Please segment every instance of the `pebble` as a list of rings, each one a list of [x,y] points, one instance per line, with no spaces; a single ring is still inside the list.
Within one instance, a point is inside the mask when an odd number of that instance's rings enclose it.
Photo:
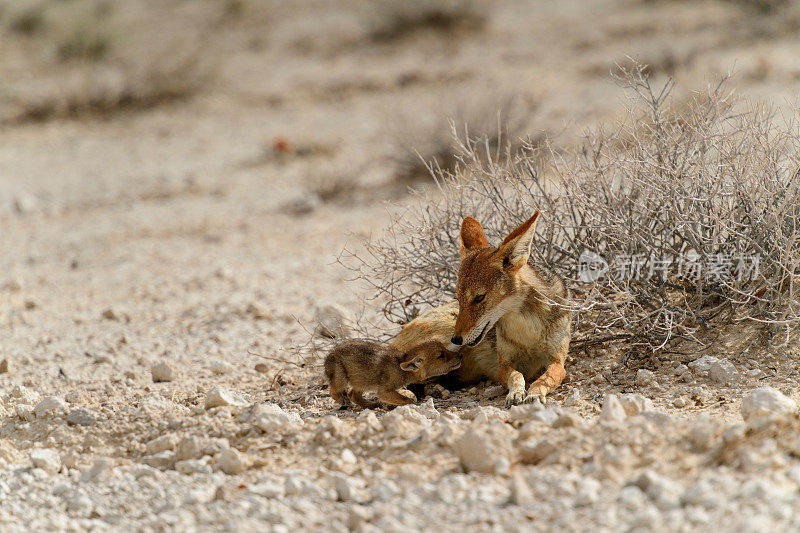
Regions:
[[[147,442],[146,447],[146,452],[149,456],[163,451],[174,450],[177,444],[177,436],[170,434],[166,435],[163,435]]]
[[[0,373],[11,373],[11,364],[8,358],[3,358],[0,362]]]
[[[269,372],[269,366],[264,363],[257,363],[254,367],[255,371],[261,373],[265,373]]]
[[[219,375],[230,374],[234,371],[234,367],[230,363],[223,361],[216,361],[211,364],[210,369],[213,373]]]
[[[564,399],[563,404],[566,406],[572,406],[578,403],[581,399],[581,393],[577,388],[573,388],[568,394],[566,398]]]
[[[619,400],[628,416],[634,416],[641,413],[654,410],[654,406],[652,400],[649,399],[638,393],[628,393],[620,395]]]
[[[58,472],[61,466],[61,460],[56,449],[40,448],[39,449],[35,449],[30,452],[30,458],[34,467],[39,468],[50,474],[54,474]]]
[[[509,503],[522,507],[529,507],[535,504],[536,500],[532,490],[530,486],[521,473],[517,472],[510,480],[510,492]]]
[[[240,474],[246,470],[247,466],[247,462],[244,456],[237,450],[232,448],[227,449],[222,451],[217,459],[217,463],[223,472],[230,475]]]
[[[708,371],[709,378],[713,381],[724,385],[732,383],[738,376],[738,372],[734,365],[727,359],[719,359],[711,364]]]
[[[768,386],[763,386],[750,393],[743,398],[740,412],[746,423],[751,424],[771,415],[779,413],[792,413],[797,411],[798,407],[795,401],[791,399],[772,387]]]
[[[607,423],[616,423],[625,420],[627,414],[625,409],[617,396],[613,394],[606,394],[603,405],[602,411],[600,415],[600,421]]]
[[[28,421],[32,421],[35,417],[34,407],[27,404],[19,403],[16,404],[14,409],[15,413],[20,419]]]
[[[681,408],[685,407],[688,403],[688,400],[683,396],[679,396],[679,397],[673,400],[673,406],[677,408]]]
[[[510,462],[516,461],[516,452],[512,443],[515,436],[514,430],[505,423],[477,423],[473,422],[463,436],[455,442],[455,450],[465,470],[469,472],[495,473],[499,466],[498,459],[504,458]]]
[[[111,469],[112,463],[110,459],[106,458],[98,458],[93,462],[91,466],[82,473],[80,477],[81,482],[94,481],[100,480],[106,476]]]
[[[165,362],[161,362],[156,364],[151,367],[151,374],[153,382],[157,383],[162,382],[169,382],[175,379],[175,371],[173,367],[169,364]]]
[[[147,455],[141,458],[142,463],[151,467],[161,469],[171,468],[175,461],[174,453],[170,451],[163,451],[151,455]]]
[[[90,426],[94,424],[96,419],[95,413],[85,408],[80,407],[70,410],[66,419],[69,424],[85,426]]]
[[[334,475],[334,485],[339,501],[345,502],[358,501],[363,500],[363,494],[364,482],[359,479],[339,473]]]
[[[705,355],[689,363],[688,367],[694,374],[702,376],[707,375],[712,365],[720,361],[717,357]]]
[[[248,404],[247,400],[240,394],[221,386],[217,386],[207,393],[205,403],[205,408],[208,409],[216,407],[229,406],[244,406]]]
[[[644,388],[649,387],[655,384],[655,374],[651,371],[644,369],[638,369],[635,380],[637,386]]]
[[[44,417],[57,412],[66,410],[67,406],[65,401],[55,396],[48,396],[42,400],[35,406],[34,411],[38,418]]]
[[[251,415],[255,426],[265,433],[275,433],[282,434],[296,431],[299,425],[302,425],[303,421],[297,413],[292,413],[284,411],[281,407],[276,404],[266,403],[255,406]]]

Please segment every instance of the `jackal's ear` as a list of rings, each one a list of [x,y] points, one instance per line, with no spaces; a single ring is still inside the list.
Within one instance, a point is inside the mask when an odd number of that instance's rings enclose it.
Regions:
[[[534,235],[536,222],[541,212],[537,211],[532,217],[518,227],[506,237],[500,246],[497,253],[499,257],[503,258],[504,266],[511,266],[518,268],[525,264],[530,256],[532,239]]]
[[[480,223],[475,219],[471,217],[467,217],[462,221],[460,236],[460,255],[462,260],[471,251],[483,248],[490,246],[489,245],[482,227]]]
[[[409,372],[413,372],[417,371],[421,367],[422,361],[421,357],[417,356],[410,359],[401,363],[400,364],[400,368],[405,371]]]

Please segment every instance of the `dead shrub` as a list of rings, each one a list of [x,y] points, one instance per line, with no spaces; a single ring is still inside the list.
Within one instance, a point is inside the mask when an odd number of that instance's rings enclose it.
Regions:
[[[389,321],[405,324],[423,309],[452,300],[457,275],[459,225],[464,216],[474,216],[483,223],[490,241],[495,243],[539,208],[542,212],[531,259],[569,279],[575,295],[577,338],[598,337],[628,338],[655,351],[678,339],[699,340],[702,333],[723,325],[747,322],[762,326],[775,345],[787,340],[800,321],[800,246],[800,211],[799,134],[791,121],[781,121],[766,107],[740,101],[720,83],[677,110],[671,105],[672,82],[655,89],[640,65],[623,72],[620,79],[631,104],[626,117],[613,126],[590,132],[579,148],[558,154],[547,145],[529,146],[520,156],[497,159],[486,153],[480,138],[460,141],[456,171],[436,171],[437,190],[399,214],[381,237],[368,242],[366,252],[341,259],[369,288]],[[701,276],[690,269],[700,264]]]
[[[378,41],[390,41],[402,38],[422,30],[450,33],[461,30],[477,30],[484,26],[488,17],[487,6],[480,0],[409,0],[405,1],[377,0],[369,3],[369,34],[372,39]]]

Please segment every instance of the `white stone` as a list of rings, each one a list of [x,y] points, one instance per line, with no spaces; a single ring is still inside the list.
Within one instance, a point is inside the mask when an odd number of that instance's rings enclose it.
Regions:
[[[341,474],[336,474],[334,477],[334,484],[338,499],[344,502],[359,501],[363,499],[364,482],[359,479]]]
[[[40,449],[35,449],[31,451],[30,458],[34,467],[39,468],[50,474],[54,474],[59,471],[61,464],[60,458],[58,452],[54,449],[49,449],[44,448]]]
[[[184,461],[198,458],[203,454],[204,444],[200,438],[195,436],[188,436],[181,440],[174,455],[176,461]]]
[[[635,380],[638,387],[647,387],[652,386],[655,382],[655,374],[651,371],[644,369],[638,369]]]
[[[21,385],[19,385],[13,388],[8,396],[16,400],[16,404],[25,404],[32,405],[38,402],[40,395],[35,391],[33,391]]]
[[[504,458],[512,463],[516,458],[516,453],[512,444],[515,436],[514,430],[505,423],[480,424],[473,422],[465,433],[455,443],[455,450],[465,470],[486,473],[495,473],[500,465],[497,459]]]
[[[551,407],[545,407],[538,401],[533,403],[514,406],[508,410],[510,421],[533,421],[542,423],[546,425],[552,425],[558,418],[560,412],[557,408]]]
[[[34,407],[32,405],[21,403],[15,404],[14,410],[17,416],[21,419],[27,421],[32,421],[35,417]]]
[[[39,402],[34,409],[36,416],[40,418],[66,410],[67,406],[66,402],[60,398],[53,396],[49,396]]]
[[[107,476],[112,466],[111,460],[107,458],[98,458],[93,462],[91,466],[82,473],[80,478],[81,482],[96,481],[100,480]]]
[[[625,409],[617,396],[613,394],[606,394],[603,405],[602,411],[600,415],[600,419],[602,422],[613,423],[620,422],[626,419],[627,414]]]
[[[234,371],[234,367],[230,363],[223,361],[215,361],[210,365],[210,370],[215,374],[221,375],[226,374],[230,374]]]
[[[527,507],[533,505],[536,501],[532,489],[521,473],[517,472],[512,478],[510,484],[510,494],[509,503],[522,507]]]
[[[94,424],[96,419],[95,413],[85,408],[80,407],[70,410],[66,419],[69,424],[85,426],[90,426]]]
[[[177,436],[170,434],[168,435],[163,435],[147,442],[146,447],[146,454],[151,455],[169,450],[174,450],[177,444]]]
[[[581,399],[581,393],[577,388],[573,388],[564,400],[563,403],[566,406],[571,406],[577,404]]]
[[[796,402],[786,396],[779,391],[769,386],[763,386],[750,393],[743,398],[740,410],[743,419],[749,424],[778,413],[794,413],[798,408]]]
[[[653,401],[638,393],[627,393],[620,396],[619,400],[628,416],[633,416],[648,411],[652,411],[654,408]]]
[[[678,506],[682,489],[680,485],[670,479],[648,470],[641,473],[638,477],[632,484],[638,487],[647,494],[647,495],[659,509],[666,510],[674,508]]]
[[[317,308],[315,319],[317,323],[315,331],[317,335],[329,338],[344,338],[350,335],[350,328],[348,324],[347,315],[346,311],[341,307],[337,305],[325,305]]]
[[[151,467],[161,469],[171,468],[175,461],[174,454],[173,452],[165,450],[166,451],[159,452],[155,454],[145,456],[140,459],[142,463]]]
[[[232,448],[227,449],[222,451],[217,459],[217,463],[224,473],[231,475],[240,474],[246,470],[247,466],[246,458],[237,450]]]
[[[719,362],[719,359],[716,357],[706,355],[699,358],[689,363],[688,367],[694,374],[702,376],[707,375],[713,363]]]
[[[341,459],[344,464],[357,464],[357,459],[354,453],[349,449],[344,449],[341,454]]]
[[[708,375],[711,380],[724,385],[731,383],[738,377],[738,372],[734,365],[727,359],[722,359],[713,362],[710,366],[708,371]]]
[[[217,386],[207,393],[205,404],[206,409],[225,406],[244,406],[248,404],[247,400],[240,394],[221,386]]]
[[[601,483],[596,479],[589,477],[585,477],[580,480],[575,498],[575,505],[579,507],[588,506],[593,504],[598,501],[601,487]]]
[[[302,425],[303,421],[297,413],[284,411],[281,407],[276,404],[267,403],[258,405],[254,407],[251,415],[255,426],[266,433],[276,433],[281,434],[296,431],[298,426]]]
[[[169,364],[165,362],[161,362],[156,364],[151,367],[151,374],[153,382],[169,382],[175,379],[175,371],[173,367]]]

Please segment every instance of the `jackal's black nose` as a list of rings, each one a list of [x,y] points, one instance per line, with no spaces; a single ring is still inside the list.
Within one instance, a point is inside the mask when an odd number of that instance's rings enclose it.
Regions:
[[[451,338],[451,343],[458,346],[462,345],[463,341],[462,337],[457,335]]]

